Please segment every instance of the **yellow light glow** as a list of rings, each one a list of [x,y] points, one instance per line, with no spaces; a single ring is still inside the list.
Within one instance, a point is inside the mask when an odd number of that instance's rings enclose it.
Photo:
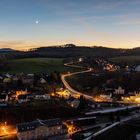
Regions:
[[[21,95],[25,95],[29,93],[25,91],[20,90],[22,91],[16,91],[16,100],[18,100],[18,97]]]
[[[53,93],[51,93],[51,96],[55,96],[55,94]]]
[[[0,126],[0,136],[7,135],[16,135],[16,133],[17,133],[15,128],[12,126],[8,126],[6,122],[5,123],[5,124]]]
[[[106,98],[108,97],[95,96],[97,97],[93,97],[94,101],[97,102],[109,102],[113,100]]]
[[[140,103],[140,98],[136,98],[135,101],[136,102]]]
[[[2,129],[4,134],[9,134],[9,132],[7,130],[6,126],[2,126],[2,128],[0,129]]]
[[[68,134],[72,135],[73,134],[79,131],[81,129],[79,128],[72,123],[74,122],[68,123],[66,121],[65,125],[66,125],[68,130]]]

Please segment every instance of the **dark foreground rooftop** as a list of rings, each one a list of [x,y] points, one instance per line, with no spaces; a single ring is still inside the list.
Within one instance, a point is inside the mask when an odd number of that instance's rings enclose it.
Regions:
[[[58,119],[43,120],[38,120],[26,123],[22,123],[17,125],[17,128],[18,132],[28,131],[33,130],[40,126],[44,126],[42,125],[49,127],[55,126],[58,125],[62,125],[62,121],[58,118]]]
[[[136,135],[140,133],[140,118],[137,118],[137,119],[130,121],[122,125],[119,125],[109,130],[104,133],[103,133],[95,138],[93,139],[96,140],[137,140],[136,137]]]

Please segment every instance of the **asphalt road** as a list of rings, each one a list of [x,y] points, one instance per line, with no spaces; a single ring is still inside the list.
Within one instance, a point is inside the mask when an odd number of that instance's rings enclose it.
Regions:
[[[66,88],[67,89],[68,89],[73,96],[82,95],[87,99],[89,100],[93,100],[93,97],[89,95],[87,95],[81,92],[77,91],[70,86],[66,80],[66,77],[68,77],[79,74],[87,73],[93,71],[93,69],[91,68],[84,67],[75,65],[72,63],[67,63],[63,65],[65,66],[75,68],[84,68],[88,69],[83,71],[71,73],[66,74],[62,74],[61,77],[61,79],[63,83]]]

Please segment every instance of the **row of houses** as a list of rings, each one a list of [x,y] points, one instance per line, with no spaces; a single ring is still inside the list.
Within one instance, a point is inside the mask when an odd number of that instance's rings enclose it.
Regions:
[[[125,93],[125,89],[120,86],[117,88],[105,87],[104,89],[105,93],[107,93],[117,95],[124,95]]]
[[[44,101],[49,101],[53,99],[59,100],[59,99],[63,98],[67,104],[69,106],[73,108],[78,108],[78,107],[80,103],[79,98],[77,99],[71,96],[71,93],[67,90],[61,90],[55,93],[49,94],[43,92],[37,91],[39,92],[32,92],[34,93],[27,91],[29,90],[19,90],[12,93],[0,93],[0,107],[6,106],[12,104],[12,107],[16,101],[17,104],[14,105],[24,105],[29,103],[29,105],[31,101],[40,100],[43,102]]]
[[[13,75],[7,73],[7,74],[0,75],[0,82],[6,83],[17,82],[19,80],[20,80],[24,83],[22,84],[32,84],[34,80],[34,74],[27,74]]]

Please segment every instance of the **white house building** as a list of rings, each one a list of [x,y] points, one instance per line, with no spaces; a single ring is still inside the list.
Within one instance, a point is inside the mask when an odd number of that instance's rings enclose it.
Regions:
[[[136,72],[140,72],[140,65],[137,65],[135,69]]]
[[[0,94],[0,106],[3,107],[7,106],[8,100],[8,95],[4,94]]]
[[[34,99],[37,100],[50,100],[51,99],[50,94],[36,94]]]
[[[80,103],[80,101],[76,99],[75,99],[71,101],[67,101],[67,104],[72,107],[74,108],[78,108]]]
[[[120,85],[116,90],[115,88],[114,94],[124,95],[123,94],[125,93],[125,89],[123,89]]]

